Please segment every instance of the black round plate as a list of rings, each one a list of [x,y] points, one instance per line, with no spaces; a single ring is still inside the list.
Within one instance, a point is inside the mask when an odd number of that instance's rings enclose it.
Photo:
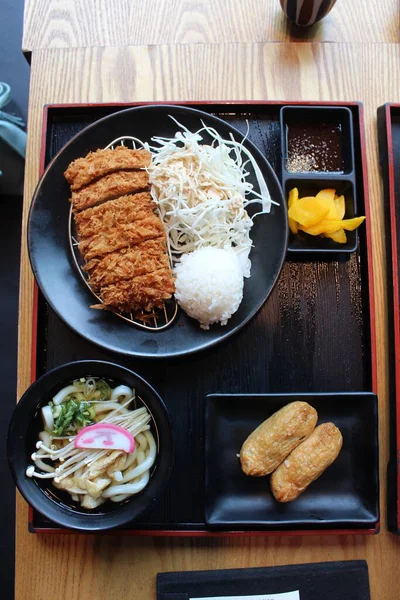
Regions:
[[[9,427],[7,442],[7,452],[10,469],[17,487],[27,502],[46,517],[64,527],[88,531],[100,531],[122,526],[136,519],[149,509],[160,496],[169,479],[173,464],[173,444],[171,424],[167,410],[159,395],[149,384],[133,371],[112,363],[90,360],[65,364],[48,372],[33,383],[25,393],[15,408]],[[38,413],[42,405],[47,403],[64,385],[83,376],[102,377],[113,380],[118,384],[122,383],[133,388],[151,413],[159,444],[159,450],[154,471],[148,484],[143,491],[120,504],[107,503],[92,511],[72,507],[68,504],[69,496],[53,488],[48,480],[42,480],[26,477],[26,467],[32,463],[30,456],[34,452],[38,434],[40,430],[37,425]]]
[[[286,205],[278,179],[267,160],[253,144],[247,140],[243,143],[253,154],[269,188],[273,200],[279,202],[279,206],[273,205],[270,214],[257,216],[250,234],[254,245],[250,256],[252,263],[251,277],[245,281],[243,302],[225,327],[215,325],[208,331],[202,330],[197,322],[187,317],[182,310],[173,325],[164,331],[152,332],[141,330],[108,312],[90,309],[95,299],[80,278],[72,258],[68,240],[69,188],[63,174],[69,163],[93,150],[104,147],[119,136],[132,135],[148,142],[154,136],[173,136],[178,128],[170,115],[193,132],[204,124],[215,128],[222,137],[228,138],[232,133],[237,141],[243,141],[243,135],[221,119],[189,107],[166,105],[150,105],[121,111],[97,121],[73,138],[55,157],[48,166],[35,191],[28,222],[28,250],[33,271],[40,289],[55,312],[74,330],[88,340],[108,350],[141,357],[175,357],[195,352],[217,344],[244,326],[258,311],[269,295],[280,273],[286,253],[288,232]],[[254,172],[249,166],[249,179],[258,190]],[[204,143],[210,141],[205,134]]]

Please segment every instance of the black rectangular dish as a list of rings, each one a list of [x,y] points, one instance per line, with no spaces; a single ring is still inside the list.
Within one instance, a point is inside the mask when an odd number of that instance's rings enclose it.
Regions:
[[[379,510],[378,503],[379,484],[378,479],[377,397],[371,393],[330,394],[209,395],[206,400],[206,524],[213,528],[250,528],[293,529],[301,524],[301,528],[315,527],[323,523],[325,527],[373,527]],[[306,402],[316,409],[318,414],[318,425],[332,421],[340,430],[343,437],[343,446],[338,457],[325,473],[294,501],[283,504],[276,502],[269,489],[269,477],[248,477],[241,471],[238,453],[243,443],[251,432],[274,413],[294,400]],[[371,466],[370,471],[364,468],[365,463]]]
[[[389,314],[389,336],[390,347],[394,360],[390,361],[390,427],[390,461],[388,467],[388,526],[394,532],[400,535],[400,467],[399,463],[400,449],[400,370],[399,366],[400,356],[400,267],[399,259],[400,247],[400,105],[388,103],[378,109],[378,128],[379,148],[384,188],[387,254],[390,258],[388,270],[388,280],[390,288],[388,292]]]
[[[37,289],[33,320],[35,342],[32,359],[32,380],[61,363],[79,359],[104,359],[119,363],[139,373],[149,381],[163,398],[170,412],[175,433],[176,455],[175,467],[164,495],[153,509],[123,532],[146,535],[252,535],[263,535],[341,533],[376,533],[379,528],[379,510],[368,523],[325,526],[323,522],[303,526],[299,523],[283,532],[269,528],[229,527],[215,533],[206,525],[204,495],[205,453],[205,399],[208,393],[240,394],[342,392],[376,392],[376,369],[373,285],[362,105],[355,103],[342,104],[351,113],[353,125],[354,163],[354,192],[357,196],[357,214],[367,214],[367,226],[360,227],[358,247],[346,261],[330,260],[286,261],[279,280],[266,304],[243,330],[216,348],[183,358],[158,361],[128,357],[105,351],[78,336],[56,316]],[[249,125],[249,138],[269,160],[278,177],[282,181],[282,141],[280,119],[281,103],[216,103],[189,103],[220,117],[244,133]],[[58,105],[45,107],[43,126],[42,170],[71,137],[99,118],[133,105]],[[30,512],[30,530],[38,532],[55,532],[61,530],[34,511]]]

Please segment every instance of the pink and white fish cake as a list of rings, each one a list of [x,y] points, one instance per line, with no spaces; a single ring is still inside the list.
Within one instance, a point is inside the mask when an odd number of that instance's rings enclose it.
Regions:
[[[135,440],[131,433],[125,428],[111,424],[105,423],[99,423],[97,424],[88,426],[79,431],[75,438],[74,443],[75,448],[84,449],[99,449],[120,450],[130,454],[134,452],[135,446]]]

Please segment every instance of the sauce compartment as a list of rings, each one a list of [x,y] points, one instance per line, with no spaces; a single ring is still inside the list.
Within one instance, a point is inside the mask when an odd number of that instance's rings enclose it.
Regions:
[[[292,175],[299,173],[320,174],[327,173],[341,175],[349,175],[353,173],[354,167],[353,126],[351,111],[345,107],[318,107],[310,106],[304,107],[286,106],[281,109],[280,116],[282,143],[282,173]]]
[[[353,231],[346,231],[347,242],[342,245],[328,238],[320,236],[313,236],[300,231],[297,234],[289,233],[288,253],[304,254],[309,253],[308,260],[323,259],[327,259],[332,254],[336,260],[340,254],[350,254],[356,250],[358,243],[357,229]],[[288,177],[284,182],[283,190],[287,201],[291,189],[298,188],[300,198],[308,196],[314,196],[323,189],[330,188],[335,189],[338,196],[344,195],[345,201],[345,219],[349,219],[357,216],[357,208],[356,191],[354,183],[350,180],[339,178],[302,178]]]

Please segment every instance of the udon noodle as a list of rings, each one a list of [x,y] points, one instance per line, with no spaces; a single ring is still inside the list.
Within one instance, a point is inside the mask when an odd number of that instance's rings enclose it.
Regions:
[[[113,389],[102,379],[82,378],[65,387],[56,394],[52,401],[42,408],[44,430],[40,432],[35,451],[31,457],[34,464],[28,466],[26,472],[27,476],[50,480],[57,489],[68,492],[73,500],[86,509],[95,509],[106,501],[121,502],[143,490],[149,482],[151,469],[155,462],[157,451],[156,442],[150,430],[151,416],[145,406],[131,409],[135,401],[135,391],[126,386],[118,386]],[[135,448],[131,455],[119,450],[79,449],[74,446],[75,436],[81,428],[98,422],[113,424],[124,428],[130,432],[135,439]]]

